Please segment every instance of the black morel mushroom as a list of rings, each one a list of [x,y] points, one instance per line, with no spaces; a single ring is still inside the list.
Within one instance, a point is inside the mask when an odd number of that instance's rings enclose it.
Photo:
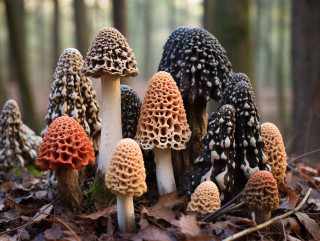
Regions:
[[[79,51],[73,48],[69,48],[64,50],[64,51],[60,57],[54,75],[54,80],[51,86],[51,93],[49,96],[49,103],[48,112],[45,118],[47,125],[40,135],[44,136],[49,126],[57,117],[64,116],[70,116],[79,122],[84,129],[93,144],[95,151],[99,150],[101,124],[101,120],[99,116],[99,105],[95,99],[96,93],[93,88],[91,80],[80,73],[83,66],[83,58]]]
[[[0,115],[0,170],[7,170],[14,167],[23,167],[25,164],[32,163],[36,160],[37,156],[38,148],[37,139],[41,137],[26,137],[26,131],[28,127],[24,127],[23,123],[22,123],[20,111],[16,101],[9,99],[4,105],[2,111]],[[29,144],[28,140],[33,141]]]
[[[231,76],[231,64],[226,55],[226,52],[215,37],[204,29],[198,28],[179,27],[172,33],[164,47],[163,55],[158,69],[169,72],[177,83],[183,99],[192,135],[186,150],[173,155],[177,180],[180,186],[183,180],[181,179],[186,170],[192,170],[193,160],[202,153],[204,146],[201,142],[202,136],[206,134],[207,128],[207,123],[206,104],[210,97],[218,101],[221,99],[222,90]]]
[[[126,85],[121,85],[121,114],[122,130],[122,134],[123,138],[134,138],[136,134],[140,113],[141,106],[141,102],[137,94],[130,86]]]

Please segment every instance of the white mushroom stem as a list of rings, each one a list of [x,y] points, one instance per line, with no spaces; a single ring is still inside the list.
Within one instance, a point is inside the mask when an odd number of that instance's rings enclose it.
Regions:
[[[154,158],[156,165],[156,171],[158,190],[160,196],[176,191],[176,185],[173,171],[171,155],[171,149],[167,148],[168,149],[164,149],[154,148]]]
[[[118,194],[117,197],[117,211],[118,223],[120,232],[131,233],[135,232],[136,230],[135,218],[134,214],[133,197],[132,195],[128,195]]]
[[[100,173],[104,176],[108,169],[111,157],[113,152],[116,145],[122,138],[121,115],[121,100],[120,81],[120,77],[117,75],[113,75],[107,74],[102,76],[101,77],[102,105],[102,123],[100,143],[99,151],[98,164],[98,173]]]

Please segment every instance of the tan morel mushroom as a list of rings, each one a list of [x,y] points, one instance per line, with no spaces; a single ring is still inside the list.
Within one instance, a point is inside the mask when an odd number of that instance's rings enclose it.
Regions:
[[[264,152],[267,158],[269,164],[271,168],[271,171],[278,184],[284,183],[284,181],[286,174],[287,161],[286,160],[287,157],[283,141],[282,136],[278,128],[272,123],[266,122],[261,125],[261,136],[265,143]]]
[[[117,210],[118,222],[120,231],[129,233],[134,232],[136,228],[135,223],[133,200],[133,196],[140,196],[147,191],[145,170],[143,158],[141,150],[138,144],[133,139],[127,138],[121,140],[117,145],[114,151],[106,177],[106,185],[111,191],[117,195]]]
[[[89,49],[84,62],[83,73],[87,76],[96,78],[100,78],[101,82],[102,102],[102,123],[100,145],[98,163],[98,168],[96,177],[99,183],[104,183],[105,175],[108,169],[112,153],[116,145],[122,138],[121,115],[121,102],[120,81],[120,77],[134,77],[138,75],[138,70],[134,54],[125,37],[117,30],[111,27],[107,27],[100,30],[95,37]]]
[[[271,172],[267,171],[258,171],[251,176],[248,182],[245,187],[243,197],[250,210],[254,211],[256,219],[256,223],[259,224],[269,220],[271,217],[271,212],[277,209],[279,205],[278,190],[277,183],[273,176]]]
[[[31,134],[33,131],[23,124],[19,108],[15,100],[9,99],[4,105],[2,111],[0,115],[0,170],[7,170],[14,167],[22,167],[26,164],[31,164],[36,160],[37,156],[39,138],[41,138]]]
[[[137,133],[135,138],[143,149],[150,149],[154,148],[157,180],[159,195],[170,193],[176,190],[176,186],[173,172],[171,156],[171,149],[177,150],[186,149],[186,144],[190,138],[191,134],[187,120],[182,98],[174,80],[168,72],[160,71],[153,76],[148,85],[145,95],[141,110]]]
[[[220,208],[221,204],[219,191],[215,183],[211,181],[205,181],[200,184],[196,189],[192,195],[191,200],[188,204],[187,208],[187,212],[191,214],[198,214],[199,216],[203,216],[210,213],[215,211]]]

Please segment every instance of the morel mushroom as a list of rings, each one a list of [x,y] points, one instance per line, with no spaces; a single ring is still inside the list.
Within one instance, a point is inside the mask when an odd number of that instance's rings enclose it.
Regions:
[[[220,208],[221,204],[221,203],[219,195],[219,191],[215,183],[211,181],[205,181],[200,184],[196,189],[192,195],[191,200],[188,204],[187,208],[187,212],[190,214],[195,214],[200,216],[200,217],[215,211]]]
[[[207,135],[203,137],[202,141],[205,145],[205,149],[201,156],[198,157],[195,161],[197,168],[197,174],[193,175],[201,175],[201,179],[192,177],[193,182],[186,182],[184,186],[185,190],[184,191],[190,194],[194,190],[194,186],[199,185],[199,182],[209,181],[210,180],[215,182],[218,186],[221,194],[220,198],[223,202],[224,198],[229,199],[233,196],[234,176],[235,176],[236,160],[235,129],[235,109],[230,105],[225,105],[220,107],[218,112],[213,114],[210,119]]]
[[[58,187],[62,203],[68,208],[72,210],[75,210],[79,208],[83,199],[83,195],[79,185],[78,174],[78,170],[80,170],[87,165],[95,161],[94,150],[90,141],[82,126],[74,119],[66,116],[62,116],[55,119],[51,124],[46,132],[39,150],[37,164],[40,169],[44,171],[49,169],[55,171],[58,182]]]
[[[121,140],[116,146],[111,159],[109,168],[106,177],[106,185],[111,191],[117,195],[117,212],[119,228],[121,232],[126,232],[130,233],[136,230],[135,222],[133,200],[133,196],[140,196],[147,191],[145,170],[143,158],[141,150],[138,144],[133,140],[129,138]]]
[[[159,195],[170,193],[176,190],[176,186],[172,166],[171,153],[171,149],[178,150],[184,149],[191,135],[187,121],[185,112],[181,96],[177,86],[170,74],[163,71],[160,71],[153,76],[148,85],[145,95],[141,110],[137,133],[135,138],[143,149],[150,149],[154,148],[155,161],[156,165],[156,172]]]
[[[265,144],[264,148],[264,152],[267,158],[269,164],[271,168],[271,171],[278,184],[284,183],[284,181],[286,174],[287,161],[286,160],[287,157],[283,141],[282,136],[278,128],[273,124],[268,122],[261,125],[261,135],[263,140]]]
[[[28,137],[25,132],[27,127],[24,128],[19,108],[15,100],[9,99],[4,105],[2,111],[0,115],[0,169],[5,170],[15,167],[23,167],[25,164],[32,163],[36,160],[38,147],[36,142],[38,137]]]
[[[126,85],[121,85],[121,114],[122,130],[122,134],[123,138],[134,138],[136,134],[139,117],[140,116],[141,102],[137,94],[130,86]]]
[[[243,197],[249,208],[251,210],[255,212],[256,222],[258,224],[268,221],[271,217],[271,212],[278,208],[279,204],[278,192],[277,183],[272,174],[268,171],[258,171],[252,175],[245,187]]]
[[[121,115],[121,102],[120,81],[120,77],[134,77],[138,75],[138,70],[134,54],[125,37],[117,30],[111,27],[107,27],[102,29],[97,33],[92,42],[84,62],[83,72],[86,76],[90,76],[96,78],[100,78],[101,82],[102,104],[102,124],[100,144],[98,166],[96,177],[97,182],[104,185],[105,177],[105,173],[107,172],[112,153],[116,145],[122,138]]]
[[[159,70],[163,70],[169,72],[177,83],[183,99],[192,135],[186,151],[175,153],[174,158],[175,169],[180,171],[178,175],[182,177],[186,170],[192,169],[193,162],[203,151],[204,146],[201,142],[201,139],[205,134],[207,130],[207,123],[206,104],[210,97],[218,101],[220,100],[223,88],[231,76],[231,64],[226,55],[226,52],[215,37],[204,29],[198,28],[189,28],[183,27],[177,29],[172,33],[164,47],[163,55],[159,65]],[[182,182],[181,177],[179,182]]]
[[[47,125],[40,135],[44,136],[49,126],[57,117],[64,116],[70,116],[79,122],[86,132],[93,144],[95,151],[98,151],[101,125],[101,120],[99,116],[99,105],[95,99],[96,93],[93,88],[91,80],[80,73],[83,66],[83,58],[81,54],[77,49],[71,48],[66,48],[60,57],[54,74],[54,80],[51,86],[51,93],[49,96],[49,103],[48,112],[45,118]]]

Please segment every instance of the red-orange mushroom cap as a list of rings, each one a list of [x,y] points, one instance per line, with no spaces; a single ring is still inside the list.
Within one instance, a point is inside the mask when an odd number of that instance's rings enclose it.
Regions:
[[[65,115],[54,120],[49,127],[42,142],[39,150],[37,162],[37,165],[42,171],[50,169],[55,171],[59,168],[68,168],[80,170],[85,166],[95,161],[94,151],[90,141],[87,136],[82,126],[74,119]]]

